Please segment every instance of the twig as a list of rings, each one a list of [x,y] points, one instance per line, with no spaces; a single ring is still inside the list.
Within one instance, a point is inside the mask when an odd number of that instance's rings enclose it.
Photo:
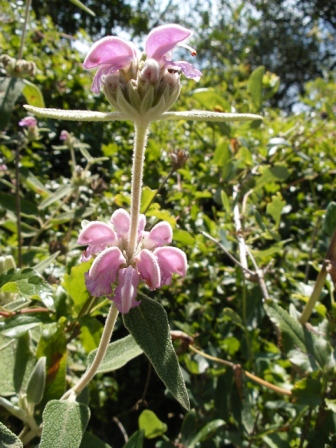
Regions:
[[[200,232],[204,235],[204,236],[212,241],[217,244],[230,259],[243,270],[247,273],[252,276],[256,274],[248,268],[242,265],[237,259],[233,257],[227,249],[218,241],[210,235],[207,233],[203,231]]]
[[[113,417],[112,420],[116,423],[122,434],[124,438],[125,443],[127,443],[128,439],[129,439],[125,429],[121,422],[120,421],[117,417]]]
[[[291,391],[281,388],[270,383],[243,369],[242,371],[248,378],[257,383],[273,391],[282,395],[290,396],[292,395]],[[223,364],[232,368],[236,368],[237,364],[209,355],[197,349],[193,345],[189,345],[189,348],[196,353],[210,360]]]

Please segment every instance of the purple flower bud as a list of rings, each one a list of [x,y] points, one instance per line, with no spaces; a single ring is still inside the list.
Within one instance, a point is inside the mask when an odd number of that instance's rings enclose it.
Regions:
[[[24,127],[28,127],[28,128],[37,126],[37,121],[34,117],[30,116],[28,116],[19,121],[19,126]]]

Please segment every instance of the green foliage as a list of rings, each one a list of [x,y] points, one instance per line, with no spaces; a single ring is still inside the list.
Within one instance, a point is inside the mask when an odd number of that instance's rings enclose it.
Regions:
[[[109,345],[103,360],[98,368],[97,373],[103,373],[115,370],[120,368],[127,364],[130,360],[138,356],[143,352],[142,350],[131,335],[129,335],[124,338],[110,344]],[[88,359],[88,365],[92,364],[96,351],[96,350],[89,354]]]
[[[172,394],[185,409],[189,410],[189,401],[187,392],[183,378],[171,340],[168,319],[164,308],[158,303],[142,294],[141,307],[135,307],[128,313],[123,316],[124,324],[138,344],[152,363],[158,375]]]
[[[172,1],[163,12],[156,2],[140,4],[138,11],[118,1],[110,3],[83,2],[97,14],[93,19],[70,2],[34,2],[26,39],[23,56],[37,63],[37,76],[14,78],[1,67],[0,94],[0,163],[7,166],[0,174],[0,256],[12,255],[21,269],[0,268],[0,421],[0,446],[37,446],[41,415],[44,423],[41,446],[140,447],[155,443],[163,448],[180,445],[218,448],[234,446],[273,447],[311,446],[324,448],[336,444],[335,406],[336,394],[334,385],[336,313],[333,278],[328,276],[308,323],[302,326],[299,317],[311,294],[335,228],[334,178],[335,168],[335,76],[325,70],[329,60],[319,61],[318,47],[329,37],[298,16],[305,1],[300,1],[294,14],[284,3],[221,5],[215,17],[206,4],[196,1],[185,6],[193,10],[184,21],[192,23],[198,56],[193,62],[204,71],[199,84],[185,80],[175,110],[208,109],[214,111],[261,112],[265,121],[223,124],[184,121],[152,123],[146,155],[142,211],[147,215],[148,230],[162,219],[168,220],[174,229],[173,244],[187,253],[189,267],[186,279],[175,277],[169,286],[153,292],[141,286],[149,297],[116,323],[115,333],[96,376],[77,399],[58,401],[91,364],[101,336],[109,300],[90,297],[84,282],[91,263],[79,263],[82,249],[76,244],[82,219],[107,221],[118,207],[129,209],[133,129],[131,123],[75,123],[40,119],[35,137],[16,125],[25,115],[22,103],[58,108],[107,111],[112,109],[103,96],[89,93],[93,75],[82,70],[83,55],[74,49],[95,34],[110,33],[109,28],[129,23],[135,37],[147,30],[148,24],[174,20],[182,24],[180,3]],[[2,52],[16,58],[20,47],[22,4],[2,1],[1,8],[4,18],[0,40]],[[238,267],[227,253],[241,261],[241,236],[249,251],[248,269],[263,272],[269,299],[265,299],[257,278]],[[183,167],[174,172],[170,152],[182,150],[190,154]],[[302,97],[295,100],[296,114],[290,113],[293,83],[300,86]],[[58,140],[62,129],[72,133],[72,149]],[[20,182],[21,214],[17,213],[16,173]],[[170,340],[170,328],[194,337],[194,342],[182,335]],[[184,414],[172,395],[187,409],[189,396],[192,411]],[[211,359],[187,349],[191,343]],[[314,17],[328,14],[328,8],[319,8]],[[14,167],[19,146],[19,173]],[[270,104],[285,105],[287,110],[277,110]],[[249,374],[268,382],[262,386]],[[22,442],[16,437],[24,427]],[[336,260],[330,257],[329,272]]]
[[[0,441],[1,447],[6,448],[21,448],[23,447],[22,443],[18,437],[14,434],[4,425],[0,422]]]
[[[52,446],[59,448],[71,447],[75,448],[80,446],[83,435],[90,417],[90,412],[88,407],[83,404],[69,401],[65,402],[54,400],[50,400],[43,413],[43,422],[44,422],[40,445],[41,448],[46,448]]]
[[[148,410],[144,410],[139,417],[139,426],[140,430],[144,431],[144,434],[146,438],[150,439],[158,437],[164,434],[167,430],[167,425],[158,419],[154,412]]]

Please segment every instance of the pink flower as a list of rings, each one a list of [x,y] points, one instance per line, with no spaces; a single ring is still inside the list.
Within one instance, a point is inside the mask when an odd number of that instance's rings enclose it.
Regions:
[[[182,43],[191,35],[191,31],[179,25],[171,24],[154,28],[149,34],[146,40],[145,47],[145,52],[148,58],[145,64],[144,70],[146,73],[146,77],[154,81],[158,79],[156,64],[168,71],[182,71],[186,77],[199,81],[201,72],[193,67],[190,63],[183,61],[173,62],[171,59],[173,50],[177,46],[184,46],[190,50],[192,55],[196,55],[196,51]],[[94,44],[90,50],[83,64],[84,68],[89,69],[99,68],[92,83],[91,90],[95,93],[99,93],[101,86],[106,75],[117,73],[120,69],[127,72],[132,63],[138,70],[138,54],[133,44],[117,37],[110,36],[101,39]],[[150,70],[146,67],[150,65]]]
[[[184,41],[191,35],[191,31],[181,26],[175,24],[165,25],[153,29],[148,35],[145,46],[145,52],[148,57],[154,59],[169,70],[180,70],[188,78],[193,79],[198,82],[202,74],[199,70],[195,69],[191,64],[185,61],[177,61],[173,62],[171,59],[173,51],[176,46],[183,46],[190,50],[192,56],[196,56],[196,51],[190,47],[181,43]]]
[[[67,140],[70,136],[71,135],[67,132],[69,131],[63,130],[62,130],[60,134],[59,140],[60,139],[62,141],[63,141]]]
[[[37,121],[34,117],[30,116],[28,116],[19,121],[19,126],[24,127],[33,127],[37,126]]]
[[[172,242],[172,229],[168,222],[161,222],[156,225],[148,233],[144,230],[146,222],[144,215],[140,215],[137,246],[134,256],[130,260],[127,254],[128,236],[130,225],[130,216],[125,210],[119,209],[113,213],[109,223],[94,221],[85,226],[78,237],[78,244],[89,245],[82,255],[82,261],[95,257],[90,269],[86,274],[86,285],[91,294],[97,296],[105,295],[114,301],[120,313],[128,313],[131,308],[140,305],[140,302],[135,300],[137,295],[137,287],[141,281],[145,282],[152,290],[171,283],[173,273],[185,276],[187,268],[187,261],[185,253],[178,248],[166,246]],[[111,285],[117,281],[117,287],[113,290]]]

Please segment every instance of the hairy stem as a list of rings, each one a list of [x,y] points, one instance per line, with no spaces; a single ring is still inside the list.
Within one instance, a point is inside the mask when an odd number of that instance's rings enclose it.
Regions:
[[[25,17],[24,22],[22,28],[22,33],[21,37],[20,48],[18,54],[18,60],[22,59],[23,51],[27,27],[29,16],[29,10],[31,5],[31,1],[33,0],[26,0]]]
[[[132,183],[131,188],[131,208],[130,212],[131,220],[128,249],[128,255],[131,260],[135,252],[137,241],[138,226],[141,202],[141,197],[143,177],[143,169],[145,149],[146,148],[148,132],[148,123],[138,122],[134,123],[135,129],[135,133],[133,155]]]
[[[20,148],[18,144],[16,148],[15,159],[15,180],[16,186],[15,184],[16,190],[15,189],[16,203],[17,226],[18,249],[18,267],[21,268],[22,266],[22,238],[21,233],[22,235],[21,228],[21,206],[20,189],[19,166],[20,152]]]
[[[104,357],[113,332],[114,327],[118,314],[118,310],[113,301],[107,317],[102,335],[95,357],[91,365],[79,381],[73,388],[69,390],[63,395],[62,399],[66,399],[73,393],[79,395],[82,390],[87,386],[92,379],[96,373]]]

